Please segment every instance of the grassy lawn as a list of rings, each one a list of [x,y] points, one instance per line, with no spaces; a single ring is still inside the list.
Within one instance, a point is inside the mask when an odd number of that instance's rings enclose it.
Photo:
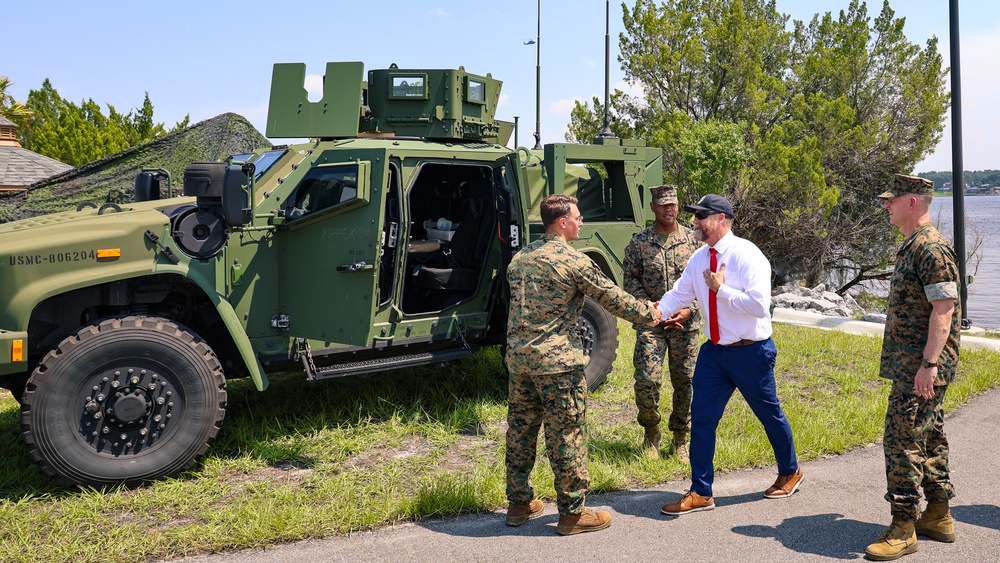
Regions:
[[[101,491],[57,488],[35,468],[19,438],[19,407],[7,393],[0,398],[0,453],[6,461],[0,476],[0,559],[7,561],[142,561],[341,534],[397,522],[492,510],[504,505],[503,442],[507,401],[498,351],[488,349],[467,361],[308,384],[299,373],[272,378],[270,389],[259,394],[248,381],[230,382],[228,414],[218,440],[197,468],[178,477],[137,488]],[[776,324],[778,393],[794,431],[800,460],[809,460],[870,444],[880,439],[887,394],[887,384],[877,377],[880,339]],[[632,330],[622,323],[620,353],[607,383],[589,398],[591,470],[593,492],[637,488],[686,477],[685,469],[673,458],[652,462],[640,456],[641,432],[635,421],[631,376]],[[720,425],[716,463],[720,472],[774,463],[762,428],[737,393]],[[995,352],[964,350],[957,382],[950,387],[946,407],[950,412],[979,393],[1000,383]],[[542,450],[535,474],[536,491],[549,500],[553,500],[552,477]],[[660,403],[669,410],[669,383]]]

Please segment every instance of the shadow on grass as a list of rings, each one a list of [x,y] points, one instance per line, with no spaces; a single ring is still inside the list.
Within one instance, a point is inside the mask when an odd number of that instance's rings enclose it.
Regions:
[[[622,440],[607,440],[590,438],[588,456],[593,460],[598,460],[609,462],[628,460],[640,458],[643,453],[643,449],[634,442]]]
[[[302,446],[286,443],[289,436],[308,435],[331,428],[361,430],[386,421],[429,422],[467,433],[483,428],[476,405],[506,403],[506,375],[496,349],[484,349],[471,358],[452,362],[308,383],[302,373],[273,374],[268,390],[259,393],[248,378],[228,381],[228,404],[226,416],[219,435],[205,457],[222,459],[243,457],[249,453],[264,464],[278,469],[308,467],[312,462],[299,454]],[[42,495],[60,497],[80,494],[81,489],[61,487],[41,471],[32,460],[20,436],[20,410],[13,398],[6,398],[0,413],[0,459],[4,459],[4,471],[0,473],[0,499],[15,501]],[[180,479],[196,479],[201,465],[180,475]]]

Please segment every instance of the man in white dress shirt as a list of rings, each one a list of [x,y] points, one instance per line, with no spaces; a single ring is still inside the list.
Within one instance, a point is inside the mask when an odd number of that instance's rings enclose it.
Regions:
[[[737,388],[762,424],[775,455],[779,474],[774,484],[763,493],[769,499],[789,498],[797,489],[804,478],[797,461],[792,431],[778,400],[773,370],[777,353],[773,340],[770,313],[771,268],[768,260],[754,244],[731,233],[734,215],[731,203],[720,195],[710,194],[684,210],[695,214],[694,224],[696,237],[706,243],[692,255],[682,275],[660,301],[662,318],[668,318],[697,299],[708,318],[704,326],[709,340],[701,346],[693,378],[690,460],[692,471],[692,488],[681,500],[662,506],[663,514],[677,515],[715,509],[712,492],[716,430],[730,397]]]

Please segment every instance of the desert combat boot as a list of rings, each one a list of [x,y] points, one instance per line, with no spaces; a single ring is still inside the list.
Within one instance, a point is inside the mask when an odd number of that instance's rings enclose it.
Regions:
[[[882,561],[895,560],[905,555],[917,552],[918,546],[914,523],[903,521],[894,517],[892,523],[879,540],[866,548],[866,555],[870,560]]]
[[[570,515],[560,515],[557,526],[557,532],[561,535],[572,535],[584,532],[589,532],[602,530],[611,525],[611,516],[609,512],[603,511],[594,511],[590,509],[584,509],[581,513]]]
[[[659,459],[659,448],[661,433],[658,426],[648,426],[644,428],[643,453],[648,459]]]
[[[674,432],[673,435],[672,446],[676,457],[680,462],[686,464],[690,462],[689,457],[687,441],[687,432]]]
[[[545,506],[541,500],[535,499],[526,504],[520,504],[510,503],[507,511],[506,520],[507,525],[512,526],[519,526],[531,519],[541,516]]]
[[[927,507],[915,524],[915,530],[917,534],[932,538],[936,541],[950,543],[955,541],[954,520],[950,514],[948,501],[942,501],[940,502],[929,502]]]

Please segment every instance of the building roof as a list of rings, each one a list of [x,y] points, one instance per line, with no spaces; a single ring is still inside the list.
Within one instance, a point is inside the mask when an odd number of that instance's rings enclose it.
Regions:
[[[64,172],[73,168],[72,166],[33,152],[18,146],[0,146],[0,189],[24,189],[32,184]]]

